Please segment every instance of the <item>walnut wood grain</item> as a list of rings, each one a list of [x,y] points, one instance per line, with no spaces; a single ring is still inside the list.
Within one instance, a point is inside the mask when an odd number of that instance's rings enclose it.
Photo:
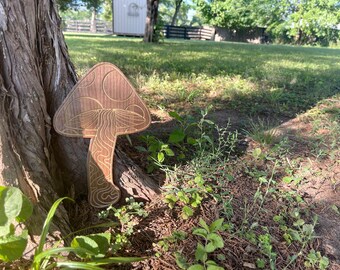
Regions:
[[[78,82],[70,93],[66,98],[54,117],[54,126],[56,131],[64,136],[91,138],[88,156],[88,176],[89,198],[90,203],[95,207],[101,208],[116,203],[120,197],[120,191],[118,187],[114,185],[112,168],[113,156],[117,135],[134,133],[143,130],[149,126],[150,122],[150,114],[146,106],[140,98],[134,88],[120,70],[115,66],[109,63],[102,63],[95,66]]]

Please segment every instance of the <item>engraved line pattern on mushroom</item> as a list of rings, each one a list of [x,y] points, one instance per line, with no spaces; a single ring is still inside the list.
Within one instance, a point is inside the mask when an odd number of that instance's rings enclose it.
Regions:
[[[64,101],[55,115],[53,123],[56,131],[63,135],[71,137],[91,138],[87,162],[89,198],[89,202],[95,207],[99,208],[108,206],[117,202],[120,197],[120,189],[114,184],[113,173],[113,158],[116,139],[118,135],[134,133],[145,129],[151,124],[151,117],[148,109],[126,77],[117,67],[109,63],[99,63],[87,72],[87,73],[74,87]]]
[[[114,112],[111,110],[103,110],[98,113],[98,121],[101,125],[95,137],[91,141],[90,149],[88,155],[88,173],[89,195],[89,201],[92,206],[100,208],[107,206],[108,202],[112,204],[116,203],[120,198],[120,190],[113,183],[113,176],[112,168],[114,148],[115,148],[116,136],[113,137],[115,124],[111,125],[114,120]]]

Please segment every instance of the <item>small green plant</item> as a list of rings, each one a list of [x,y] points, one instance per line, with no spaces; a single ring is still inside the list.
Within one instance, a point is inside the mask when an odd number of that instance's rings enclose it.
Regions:
[[[151,172],[158,167],[162,167],[167,157],[173,157],[175,160],[180,161],[184,160],[188,156],[192,158],[192,163],[195,168],[208,168],[210,164],[221,159],[226,160],[235,149],[238,135],[236,131],[232,133],[228,131],[229,124],[226,128],[221,128],[212,121],[207,118],[209,108],[200,111],[200,117],[198,120],[191,116],[183,117],[176,112],[173,111],[168,114],[177,121],[178,127],[171,132],[168,136],[166,143],[152,135],[144,135],[139,138],[147,145],[145,146],[136,146],[137,151],[148,153],[147,161],[148,160],[147,172]]]
[[[144,142],[146,145],[146,147],[140,146],[136,146],[136,149],[141,152],[145,152],[149,154],[147,158],[148,162],[147,168],[147,172],[150,173],[152,172],[158,167],[157,164],[161,164],[165,161],[166,157],[172,157],[175,155],[173,151],[169,146],[169,144],[166,144],[154,136],[150,135],[142,135],[141,137],[140,135],[140,140]]]
[[[212,193],[212,187],[206,183],[201,175],[197,175],[194,179],[187,182],[185,187],[178,188],[174,186],[166,186],[167,190],[165,194],[166,194],[164,200],[168,205],[171,210],[176,204],[180,204],[182,207],[181,217],[184,219],[187,219],[192,216],[194,212],[193,208],[197,208],[201,203],[204,198],[210,193]]]
[[[54,202],[46,217],[40,237],[39,244],[35,251],[31,267],[34,270],[39,270],[59,268],[88,269],[99,270],[100,266],[115,263],[128,263],[142,260],[144,258],[132,257],[105,257],[109,250],[110,234],[104,233],[98,234],[94,234],[87,236],[78,236],[73,239],[70,247],[53,247],[46,250],[43,249],[46,242],[46,238],[53,218],[57,209],[61,202],[67,199],[73,200],[67,197],[63,197]],[[24,230],[20,235],[16,235],[14,224],[23,222],[29,218],[33,210],[32,204],[22,193],[18,188],[10,187],[4,187],[0,186],[0,209],[2,214],[0,221],[0,261],[10,262],[20,258],[22,256],[27,244],[27,239],[28,231]],[[65,255],[66,254],[72,253],[85,261],[69,261]]]
[[[271,235],[268,233],[261,235],[258,236],[258,241],[261,252],[266,256],[269,260],[270,269],[272,270],[276,269],[275,262],[276,264],[276,258],[277,254],[273,251],[273,248],[271,242]]]
[[[16,225],[21,224],[25,221],[31,216],[33,209],[32,205],[28,199],[22,193],[19,189],[12,187],[6,187],[0,186],[0,255],[0,260],[7,262],[16,260],[21,257],[26,247],[27,243],[28,231],[25,229],[18,233],[16,230]]]
[[[183,240],[186,238],[187,234],[186,232],[180,231],[174,231],[170,236],[166,237],[154,244],[154,246],[162,250],[158,252],[155,253],[156,257],[160,257],[161,256],[163,252],[168,252],[171,246],[179,241]]]
[[[277,138],[277,132],[273,127],[273,125],[263,119],[257,118],[259,119],[255,122],[252,118],[249,122],[249,128],[246,130],[244,130],[247,136],[251,137],[253,140],[265,145],[271,145],[276,142]]]
[[[215,261],[208,258],[210,254],[216,251],[216,250],[224,247],[224,242],[222,237],[218,233],[225,230],[224,222],[223,218],[216,220],[209,225],[202,219],[199,220],[200,227],[193,229],[193,234],[203,238],[203,241],[199,241],[196,248],[195,253],[195,263],[190,266],[185,259],[178,251],[175,255],[177,264],[181,269],[196,270],[205,270],[203,269],[212,270],[223,270],[224,268],[219,266]]]
[[[115,234],[114,234],[112,247],[113,251],[118,251],[129,243],[129,238],[133,233],[134,227],[137,223],[136,217],[147,217],[147,212],[143,208],[143,202],[137,202],[131,197],[126,199],[127,204],[119,208],[117,208],[110,206],[105,210],[99,213],[99,218],[107,218],[112,210],[114,215],[118,220],[120,224],[119,228],[115,230]]]
[[[307,256],[305,261],[304,264],[307,268],[324,270],[328,268],[329,264],[329,260],[327,257],[320,255],[322,254],[318,251],[317,253],[314,249],[312,249]]]

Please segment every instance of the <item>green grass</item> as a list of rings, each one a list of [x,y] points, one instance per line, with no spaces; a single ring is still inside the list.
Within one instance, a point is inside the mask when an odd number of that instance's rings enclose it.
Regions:
[[[186,219],[192,218],[193,224],[198,222],[198,217],[216,217],[216,209],[221,209],[219,218],[225,218],[228,237],[224,237],[225,244],[224,252],[226,259],[217,262],[225,266],[235,262],[235,258],[245,258],[259,268],[272,269],[304,269],[304,263],[309,257],[316,260],[315,265],[328,258],[319,255],[316,259],[311,255],[319,243],[314,242],[314,232],[316,221],[312,216],[320,210],[313,204],[313,212],[302,195],[309,190],[298,190],[310,181],[317,183],[321,174],[330,180],[333,168],[339,164],[339,145],[340,49],[270,45],[258,45],[221,42],[168,40],[160,44],[143,44],[141,39],[123,38],[100,35],[83,35],[65,34],[72,59],[80,76],[96,63],[103,61],[114,63],[122,69],[139,91],[150,107],[157,108],[174,109],[190,116],[195,107],[203,108],[212,104],[214,109],[224,109],[231,113],[240,112],[249,116],[249,121],[244,124],[244,133],[252,139],[246,150],[236,154],[232,152],[238,141],[237,131],[226,136],[227,129],[212,130],[211,121],[204,122],[205,116],[193,125],[191,117],[179,116],[184,137],[175,143],[167,139],[164,144],[157,136],[149,136],[161,145],[154,151],[162,169],[167,175],[165,184],[177,193],[162,192],[168,206],[179,204],[171,210],[176,222],[168,222],[176,225],[176,230],[188,229]],[[286,129],[302,131],[283,136],[274,128],[285,118],[299,116]],[[156,233],[164,238],[158,244],[157,254],[161,254],[169,235],[169,226],[162,231],[163,224]],[[169,252],[184,250],[179,242],[171,242],[173,250],[167,246]],[[245,242],[255,248],[257,252],[244,250]],[[231,245],[238,256],[230,255],[229,249]],[[161,149],[166,144],[169,154],[164,161],[166,151]],[[333,178],[330,183],[334,188],[338,184]],[[328,163],[322,167],[315,161]],[[186,124],[198,130],[191,131]],[[161,138],[170,138],[172,133]],[[179,157],[183,151],[186,157]],[[149,146],[144,144],[146,153]],[[189,253],[193,260],[192,248]],[[194,142],[189,144],[188,137]]]
[[[334,95],[340,92],[340,49],[270,45],[258,45],[237,43],[197,41],[168,40],[159,44],[145,44],[138,38],[124,38],[101,35],[85,35],[65,34],[66,39],[72,59],[76,66],[79,75],[83,75],[87,69],[99,62],[105,61],[113,63],[120,67],[138,89],[151,107],[161,106],[170,109],[185,110],[189,108],[202,107],[213,104],[215,109],[232,109],[252,115],[272,115],[292,117],[307,110],[321,100]]]

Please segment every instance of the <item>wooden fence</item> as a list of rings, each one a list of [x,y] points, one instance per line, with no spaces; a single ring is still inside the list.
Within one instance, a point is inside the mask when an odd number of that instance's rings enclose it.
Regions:
[[[199,27],[181,26],[177,26],[165,25],[165,26],[163,31],[164,37],[169,38],[190,39],[205,40],[214,40],[215,29],[210,27]]]
[[[65,21],[64,22],[64,31],[69,32],[91,32],[91,21],[89,20],[67,20]],[[96,33],[111,33],[112,35],[112,24],[104,21],[97,20],[96,23]]]

